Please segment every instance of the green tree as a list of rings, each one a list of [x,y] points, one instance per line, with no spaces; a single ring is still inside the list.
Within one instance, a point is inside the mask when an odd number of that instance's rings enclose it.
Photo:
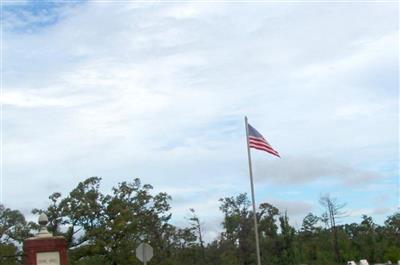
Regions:
[[[237,262],[241,265],[245,265],[256,264],[256,253],[253,217],[253,213],[250,209],[250,202],[245,193],[240,194],[235,197],[228,197],[219,200],[222,202],[220,208],[224,215],[222,239],[221,239],[224,250],[230,258],[233,263],[233,253],[236,253]],[[279,210],[271,204],[265,203],[261,203],[256,213],[259,230],[261,259],[263,264],[272,264],[280,260],[279,253],[280,246],[278,244],[278,227],[276,224],[279,214]]]
[[[301,256],[300,259],[302,263],[309,263],[314,264],[317,259],[317,254],[320,246],[317,241],[317,233],[321,232],[321,227],[317,226],[318,222],[321,221],[319,217],[309,212],[303,219],[302,226],[298,235],[298,239]]]
[[[31,236],[30,231],[31,227],[30,226],[31,224],[26,221],[24,215],[20,211],[7,208],[4,205],[0,204],[0,264],[8,265],[20,263],[22,262],[21,259],[22,254],[18,246],[22,243],[24,239]]]
[[[345,213],[343,210],[346,204],[339,203],[336,198],[331,198],[329,194],[328,195],[322,196],[319,201],[321,205],[325,208],[325,212],[322,217],[322,218],[328,226],[332,233],[333,243],[333,247],[335,255],[335,259],[337,263],[341,263],[343,261],[340,254],[340,250],[338,240],[338,229],[337,227],[338,219],[344,217]]]
[[[199,242],[201,250],[201,255],[203,263],[206,263],[205,248],[205,243],[203,239],[203,232],[202,225],[200,221],[200,219],[193,208],[191,208],[189,209],[192,215],[189,220],[190,220],[191,224],[192,230],[196,232]]]
[[[224,214],[223,226],[225,230],[223,233],[223,238],[229,242],[233,249],[237,249],[237,257],[240,265],[246,265],[254,263],[255,258],[254,251],[255,253],[254,236],[254,231],[252,227],[252,214],[249,209],[250,203],[249,199],[247,198],[247,194],[243,193],[235,197],[228,197],[220,199],[221,203],[220,209]]]
[[[336,260],[356,260],[367,258],[371,263],[388,261],[397,262],[400,258],[400,213],[397,212],[387,217],[383,225],[375,224],[371,216],[364,215],[359,223],[340,225],[337,220],[341,215],[343,205],[328,196],[320,201],[326,211],[320,218],[310,212],[304,219],[301,228],[297,231],[289,223],[289,217],[285,211],[282,215],[277,207],[267,203],[261,203],[256,213],[251,212],[249,200],[245,194],[220,199],[220,209],[224,215],[222,232],[218,238],[207,244],[204,240],[200,219],[192,208],[187,227],[177,227],[171,224],[170,196],[162,192],[154,194],[151,185],[141,183],[139,179],[120,183],[112,188],[111,192],[103,194],[100,188],[101,178],[93,177],[81,182],[65,197],[56,192],[49,196],[49,205],[45,210],[33,209],[34,213],[46,212],[50,221],[49,228],[54,234],[65,236],[68,242],[70,265],[140,265],[133,252],[141,241],[147,241],[154,247],[155,255],[149,264],[156,265],[256,265],[256,260],[253,218],[255,214],[259,227],[262,265],[299,264],[303,263],[315,265],[338,264]],[[21,263],[21,244],[38,226],[27,222],[19,211],[6,208],[0,204],[0,265],[16,265]],[[327,223],[325,228],[320,226],[321,221]]]
[[[384,260],[386,261],[390,260],[393,263],[397,262],[397,260],[400,260],[400,212],[397,212],[387,218],[384,224],[385,224],[385,229],[383,230],[385,237],[386,238],[388,242],[387,247],[384,252]]]
[[[257,218],[259,226],[260,240],[260,248],[262,264],[278,264],[280,260],[279,254],[280,248],[278,234],[278,230],[277,221],[280,213],[278,208],[268,203],[261,203],[258,210],[257,214]]]
[[[296,262],[295,251],[294,247],[295,237],[295,232],[296,232],[294,228],[290,226],[289,221],[289,219],[286,212],[285,213],[285,214],[279,217],[281,233],[280,242],[279,256],[280,260],[279,264],[295,264]]]
[[[320,227],[317,227],[317,225],[320,220],[321,219],[317,216],[309,212],[303,220],[301,230],[302,233],[307,236],[307,235],[311,235],[315,233]]]
[[[71,264],[87,264],[96,260],[103,260],[104,264],[114,265],[119,264],[134,264],[138,262],[134,255],[133,251],[139,243],[143,240],[151,243],[158,253],[164,253],[167,246],[163,237],[167,234],[168,222],[171,216],[169,203],[170,197],[165,193],[151,194],[152,185],[142,185],[139,179],[134,179],[131,183],[123,182],[114,187],[111,195],[103,195],[100,191],[100,178],[92,177],[78,184],[66,198],[62,199],[58,192],[50,196],[52,203],[44,212],[48,215],[52,231],[57,234],[64,235],[67,239],[70,250]],[[155,260],[164,258],[157,254]]]

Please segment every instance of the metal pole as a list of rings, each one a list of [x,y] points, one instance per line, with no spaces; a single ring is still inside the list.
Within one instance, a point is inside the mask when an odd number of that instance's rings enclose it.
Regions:
[[[246,137],[247,143],[248,159],[249,167],[249,171],[251,186],[252,200],[253,210],[253,214],[255,233],[256,246],[257,258],[257,265],[261,265],[260,253],[259,240],[258,230],[256,214],[255,198],[254,191],[253,176],[252,172],[251,155],[249,144],[249,132],[247,116],[245,116]]]
[[[146,248],[146,246],[147,245],[143,244],[143,251],[142,249],[143,257],[144,265],[147,265],[147,261],[146,250],[145,252]]]

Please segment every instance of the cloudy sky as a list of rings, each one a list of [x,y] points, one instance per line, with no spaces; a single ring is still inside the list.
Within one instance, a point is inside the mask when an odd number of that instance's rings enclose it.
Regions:
[[[173,222],[185,226],[189,208],[195,208],[205,224],[210,239],[220,230],[219,198],[250,191],[244,125],[244,115],[258,129],[281,154],[281,160],[261,151],[252,151],[253,157],[257,203],[270,202],[289,214],[292,224],[300,226],[302,218],[309,212],[321,213],[317,198],[328,193],[345,203],[348,216],[344,222],[360,221],[362,214],[372,215],[379,224],[399,207],[399,122],[398,3],[392,2],[259,2],[141,1],[71,1],[60,3],[40,1],[8,1],[2,5],[2,134],[1,203],[28,214],[32,208],[46,207],[50,193],[57,191],[66,194],[81,181],[91,176],[102,176],[102,190],[107,193],[117,183],[138,177],[154,186],[156,191],[165,191],[172,195]]]

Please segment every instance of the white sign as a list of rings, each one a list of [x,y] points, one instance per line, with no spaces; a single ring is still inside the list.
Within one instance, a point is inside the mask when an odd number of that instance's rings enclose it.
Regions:
[[[150,261],[150,260],[153,256],[153,249],[149,244],[145,243],[142,243],[137,247],[136,252],[136,256],[138,259],[146,264],[146,262]]]
[[[37,265],[60,265],[60,257],[59,252],[43,252],[41,253],[37,253],[36,260]]]
[[[368,261],[366,259],[362,259],[361,261],[360,259],[360,265],[369,265]]]

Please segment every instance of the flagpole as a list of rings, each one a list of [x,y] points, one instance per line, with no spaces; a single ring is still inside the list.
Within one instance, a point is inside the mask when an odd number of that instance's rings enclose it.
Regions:
[[[260,253],[259,240],[258,230],[256,213],[255,198],[254,191],[253,176],[252,171],[251,154],[249,144],[249,133],[248,120],[246,115],[245,118],[245,123],[246,133],[247,147],[248,155],[249,171],[252,197],[253,213],[254,224],[255,232],[256,247],[257,257],[257,265],[261,265]]]

